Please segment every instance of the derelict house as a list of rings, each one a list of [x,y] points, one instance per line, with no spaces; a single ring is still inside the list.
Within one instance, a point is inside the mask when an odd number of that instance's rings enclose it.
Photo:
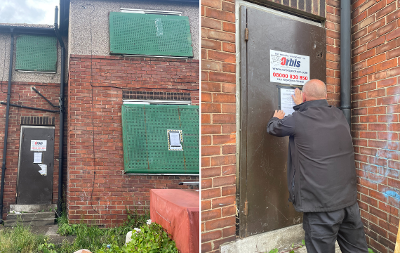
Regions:
[[[179,186],[180,182],[199,181],[199,19],[199,1],[101,1],[60,0],[60,21],[53,26],[9,24],[0,24],[0,60],[1,78],[0,135],[5,142],[1,147],[2,170],[0,204],[1,218],[7,221],[7,215],[11,210],[20,211],[38,209],[53,212],[56,208],[67,212],[69,220],[74,223],[82,221],[105,226],[116,225],[124,220],[127,209],[141,213],[149,210],[150,189],[185,188],[189,186]]]

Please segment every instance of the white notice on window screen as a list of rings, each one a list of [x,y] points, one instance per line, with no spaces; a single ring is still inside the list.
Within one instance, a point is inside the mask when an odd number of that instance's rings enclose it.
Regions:
[[[180,134],[178,133],[170,132],[170,143],[172,147],[179,147],[181,146],[180,141]]]
[[[295,106],[296,105],[293,100],[292,95],[294,95],[294,93],[295,89],[280,88],[280,108],[285,112],[285,116],[286,116],[293,113],[294,111],[293,106]]]

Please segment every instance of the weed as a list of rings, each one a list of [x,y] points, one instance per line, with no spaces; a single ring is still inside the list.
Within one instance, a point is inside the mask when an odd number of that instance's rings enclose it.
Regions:
[[[132,252],[155,253],[159,252],[172,253],[179,253],[175,245],[175,242],[169,238],[167,233],[160,225],[155,223],[145,224],[138,229],[132,235],[132,239],[128,244],[121,247],[117,245],[113,244],[109,245],[103,245],[102,249],[99,250],[98,253],[115,252],[113,253]]]
[[[59,227],[57,232],[62,235],[75,235],[76,237],[72,244],[65,241],[59,248],[57,252],[63,253],[64,252],[72,252],[84,248],[94,252],[96,252],[103,247],[105,243],[122,247],[125,243],[125,235],[135,227],[139,227],[146,223],[146,220],[149,219],[149,214],[139,215],[136,209],[135,211],[126,210],[127,214],[127,220],[119,227],[103,229],[96,226],[90,226],[82,222],[79,224],[68,224],[68,219],[64,212],[57,220]]]
[[[24,227],[20,224],[17,224],[17,226],[13,228],[3,228],[0,232],[0,243],[1,247],[0,251],[1,253],[12,252],[37,252],[40,245],[46,243],[46,236],[42,235],[33,234],[29,227]]]

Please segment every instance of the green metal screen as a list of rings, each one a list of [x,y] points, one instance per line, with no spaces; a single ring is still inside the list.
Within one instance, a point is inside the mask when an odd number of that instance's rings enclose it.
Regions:
[[[132,54],[143,55],[166,56],[172,56],[193,57],[189,19],[185,16],[145,14],[111,12],[109,16],[110,30],[110,50],[111,54]]]
[[[175,174],[199,174],[199,107],[186,105],[149,105],[123,104],[122,109],[123,143],[124,155],[124,164],[125,172],[132,173],[152,173]],[[169,150],[168,130],[182,130],[182,150]]]
[[[30,71],[49,72],[56,72],[57,68],[57,41],[56,37],[22,35],[17,38],[16,43],[16,58],[15,69],[18,70]]]

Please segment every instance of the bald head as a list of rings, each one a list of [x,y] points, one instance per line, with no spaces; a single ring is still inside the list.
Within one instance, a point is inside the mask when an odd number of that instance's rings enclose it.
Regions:
[[[319,100],[328,98],[327,97],[327,93],[325,83],[320,80],[316,79],[312,79],[305,84],[302,90],[302,91],[304,98],[305,101]]]

